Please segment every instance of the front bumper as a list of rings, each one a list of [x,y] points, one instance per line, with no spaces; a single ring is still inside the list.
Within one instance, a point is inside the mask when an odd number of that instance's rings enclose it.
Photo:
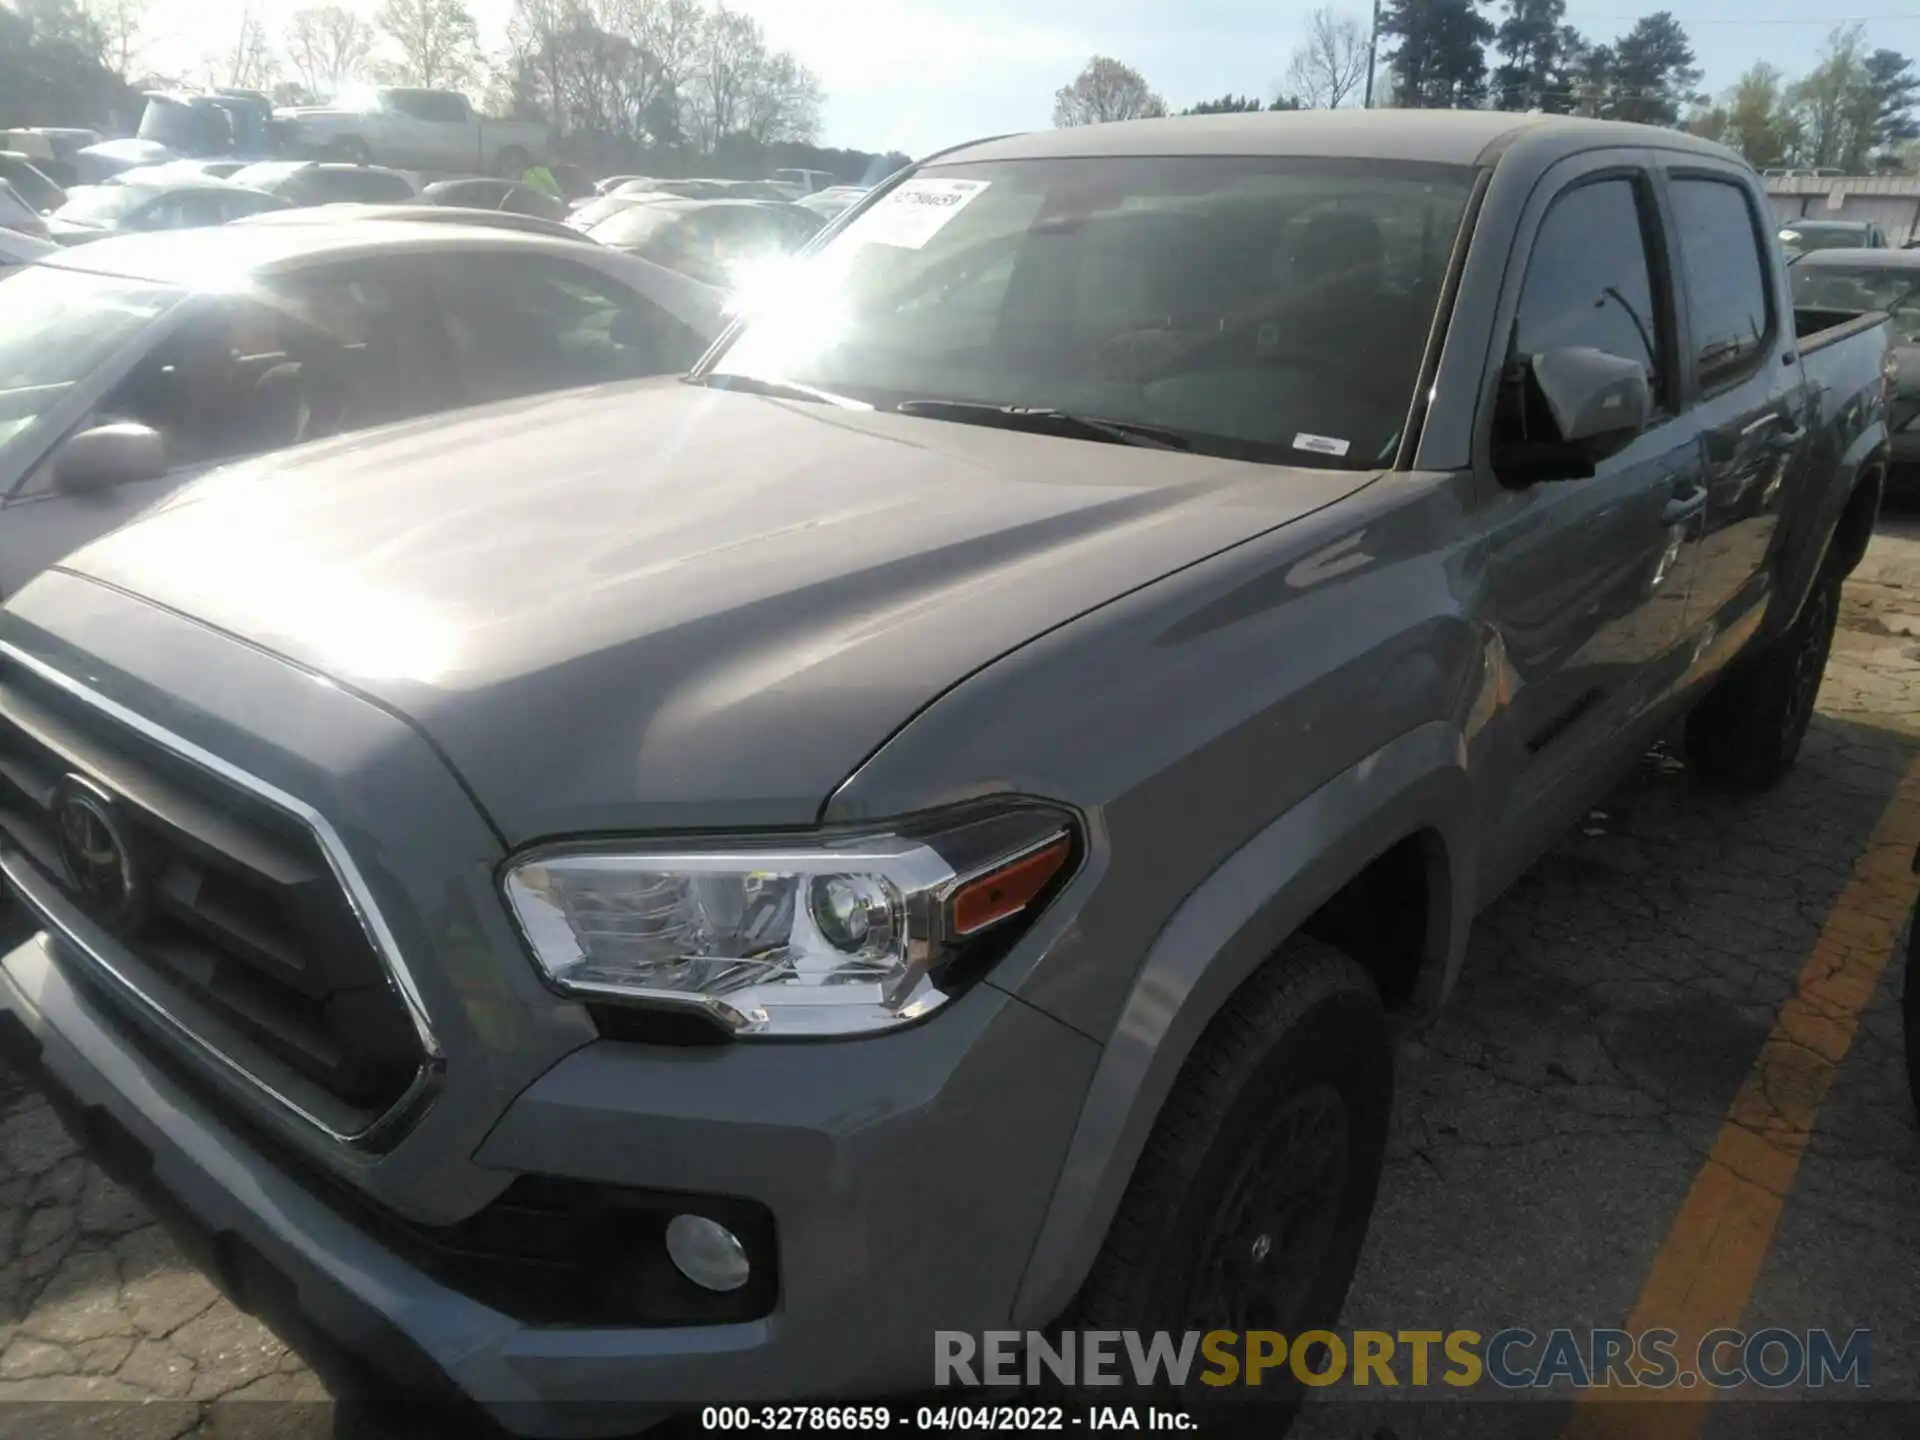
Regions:
[[[124,1032],[60,941],[36,933],[0,960],[0,1031],[97,1153],[151,1198],[240,1301],[290,1330],[367,1362],[414,1394],[442,1392],[516,1434],[560,1436],[622,1434],[701,1403],[879,1395],[926,1385],[934,1330],[1003,1328],[1096,1058],[1092,1042],[986,985],[914,1031],[849,1044],[740,1046],[696,1051],[600,1042],[565,1058],[516,1101],[472,1158],[497,1171],[753,1198],[773,1211],[779,1236],[780,1300],[767,1318],[747,1323],[629,1328],[525,1324],[429,1277],[273,1157]]]

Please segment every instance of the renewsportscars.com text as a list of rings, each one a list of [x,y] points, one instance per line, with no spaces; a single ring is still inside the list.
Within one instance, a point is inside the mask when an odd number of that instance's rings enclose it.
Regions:
[[[1034,1386],[1049,1382],[1073,1386],[1259,1387],[1262,1383],[1392,1388],[1496,1386],[1503,1389],[1586,1388],[1868,1388],[1872,1380],[1871,1331],[1855,1330],[1842,1337],[1825,1330],[1715,1330],[1684,1351],[1675,1331],[1509,1327],[1487,1335],[1475,1330],[1307,1331],[1291,1337],[1272,1331],[1151,1332],[1113,1331],[1064,1332],[1056,1336],[1017,1331],[935,1332],[935,1387]]]

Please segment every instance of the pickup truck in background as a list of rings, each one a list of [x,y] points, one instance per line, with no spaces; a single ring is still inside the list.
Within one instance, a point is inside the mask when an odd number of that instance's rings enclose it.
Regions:
[[[419,88],[376,88],[347,93],[324,105],[280,108],[273,113],[284,151],[295,155],[381,165],[405,170],[518,177],[534,163],[551,157],[550,130],[542,123],[489,119],[477,115],[464,95],[454,91]]]
[[[215,473],[29,583],[0,613],[0,870],[42,929],[0,960],[0,1041],[256,1298],[417,1386],[435,1380],[523,1434],[620,1433],[681,1407],[925,1389],[937,1330],[1303,1330],[1335,1322],[1373,1212],[1393,1098],[1392,1025],[1425,1019],[1455,984],[1472,919],[1675,723],[1703,780],[1765,787],[1795,762],[1829,649],[1839,591],[1873,530],[1888,449],[1886,319],[1794,310],[1760,181],[1732,152],[1676,131],[1535,115],[1377,110],[1217,116],[1082,127],[961,146],[884,183],[727,332],[690,376],[513,401]],[[1266,1435],[1299,1394],[1268,1375]]]

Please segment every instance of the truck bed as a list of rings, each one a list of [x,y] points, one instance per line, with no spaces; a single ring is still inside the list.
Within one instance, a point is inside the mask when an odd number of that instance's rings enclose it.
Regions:
[[[1803,357],[1825,348],[1849,336],[1885,324],[1889,317],[1878,311],[1863,313],[1839,309],[1796,306],[1794,310],[1795,333],[1798,351]]]

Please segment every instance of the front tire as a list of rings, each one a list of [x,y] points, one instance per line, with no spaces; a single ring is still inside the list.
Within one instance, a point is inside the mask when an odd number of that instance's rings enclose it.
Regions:
[[[1685,751],[1697,772],[1708,781],[1743,790],[1763,790],[1777,783],[1793,767],[1809,725],[1835,633],[1843,579],[1837,572],[1819,575],[1791,627],[1755,656],[1737,663],[1686,719]]]
[[[1360,966],[1325,943],[1298,935],[1229,1001],[1196,1045],[1155,1125],[1097,1260],[1066,1323],[1076,1329],[1155,1331],[1275,1330],[1288,1337],[1336,1324],[1360,1256],[1382,1170],[1392,1096],[1392,1051],[1377,990]],[[1303,1389],[1277,1368],[1255,1389],[1236,1387],[1234,1394],[1269,1403],[1222,1409],[1211,1424],[1241,1422],[1263,1437],[1276,1436],[1298,1406]],[[1197,1383],[1207,1364],[1197,1355],[1182,1399],[1190,1406],[1219,1400]]]

